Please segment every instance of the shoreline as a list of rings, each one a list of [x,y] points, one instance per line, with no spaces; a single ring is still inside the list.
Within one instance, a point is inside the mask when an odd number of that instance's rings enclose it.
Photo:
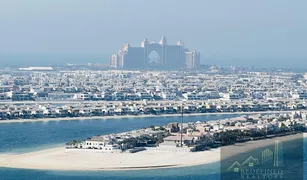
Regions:
[[[62,117],[52,118],[22,119],[4,120],[0,120],[0,124],[10,123],[14,123],[35,122],[40,122],[57,121],[61,121],[86,120],[102,120],[113,119],[117,119],[124,118],[122,119],[129,118],[134,118],[155,117],[178,117],[182,115],[180,114],[166,114],[154,115],[150,114],[148,115],[142,114],[140,115],[128,115],[108,116],[95,116],[75,117]],[[300,111],[307,111],[305,110],[290,110],[286,111],[265,111],[245,112],[225,112],[205,113],[198,113],[184,114],[184,116],[200,116],[221,115],[243,115],[264,114],[285,113]]]
[[[223,160],[239,155],[239,154],[248,152],[258,148],[263,148],[272,145],[277,138],[280,142],[285,141],[291,141],[300,138],[306,137],[306,132],[298,134],[245,142],[223,147],[224,149],[218,148],[205,151],[195,152],[178,152],[156,151],[144,151],[136,153],[103,153],[87,152],[77,151],[79,152],[66,151],[63,147],[37,151],[21,154],[0,154],[0,167],[21,169],[44,170],[67,171],[115,171],[138,170],[145,170],[169,168],[177,168],[213,164],[221,161],[221,151],[231,151],[236,153],[223,154]],[[79,158],[83,156],[85,158]]]
[[[55,148],[22,154],[0,154],[0,167],[5,168],[25,169],[36,170],[74,171],[111,171],[146,170],[187,167],[195,166],[217,162],[220,160],[220,150],[219,148],[207,151],[199,152],[179,152],[145,151],[134,153],[106,153],[84,152],[66,152],[64,147],[60,148]],[[202,159],[203,156],[209,156],[209,159]],[[84,156],[84,159],[79,157]],[[69,162],[75,162],[72,164]]]

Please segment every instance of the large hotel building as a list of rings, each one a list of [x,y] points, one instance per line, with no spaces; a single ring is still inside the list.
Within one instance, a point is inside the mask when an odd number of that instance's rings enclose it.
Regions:
[[[191,51],[185,47],[183,41],[178,41],[176,45],[168,45],[167,40],[165,36],[163,36],[159,43],[154,42],[150,42],[145,38],[141,44],[141,47],[132,47],[128,44],[125,44],[123,48],[118,51],[120,52],[112,54],[110,61],[110,67],[118,69],[142,69],[153,68],[176,69],[184,69],[186,68],[191,69],[195,69],[199,68],[200,64],[200,53],[195,51]]]

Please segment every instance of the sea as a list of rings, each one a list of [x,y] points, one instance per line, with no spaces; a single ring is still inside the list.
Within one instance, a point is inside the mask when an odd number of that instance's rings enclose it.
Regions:
[[[84,65],[89,63],[98,64],[108,64],[109,62],[110,54],[0,54],[0,68],[5,68],[7,67],[16,68],[34,66],[62,66],[68,64],[80,64]]]
[[[38,53],[19,53],[15,54],[0,54],[0,68],[5,68],[7,67],[16,68],[34,66],[51,66],[53,67],[58,66],[62,66],[68,64],[79,64],[84,65],[89,63],[96,64],[109,64],[109,60],[112,53],[93,53],[89,54],[79,53],[81,54],[75,53],[72,54],[68,53],[62,54],[54,53],[56,54]],[[217,57],[201,57],[201,64],[213,65],[228,66],[249,67],[260,68],[260,70],[271,69],[275,69],[288,70],[296,72],[306,72],[306,68],[307,63],[306,58],[297,59],[278,59],[274,58],[268,59],[258,58],[250,59],[252,58],[242,59],[237,59]],[[287,63],[291,60],[291,64]]]
[[[180,122],[182,117],[160,117],[148,117],[108,119],[76,120],[29,122],[0,124],[0,153],[22,153],[40,150],[55,147],[64,146],[65,142],[75,139],[85,139],[92,136],[126,131],[143,128],[152,125],[166,125],[171,122]],[[0,180],[220,180],[220,163],[213,163],[211,164],[190,167],[147,170],[119,171],[57,171],[35,170],[0,168]],[[206,121],[237,117],[238,115],[229,114],[225,115],[218,115],[191,116],[185,116],[183,121],[187,122]]]

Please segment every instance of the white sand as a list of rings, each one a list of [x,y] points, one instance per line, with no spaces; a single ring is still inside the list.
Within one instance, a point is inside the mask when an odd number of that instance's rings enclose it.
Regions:
[[[220,148],[202,152],[173,152],[151,151],[144,151],[132,154],[126,153],[113,154],[79,151],[67,151],[63,148],[55,148],[47,150],[16,155],[10,154],[4,154],[0,155],[0,167],[31,169],[52,170],[119,170],[152,169],[156,168],[179,167],[192,166],[205,164],[209,164],[215,162],[219,162],[221,157],[220,152]],[[263,147],[274,144],[276,138],[261,140],[254,141],[250,141],[246,143],[239,143],[235,145],[224,147],[223,148],[222,152],[230,152],[223,155],[223,158],[254,149]],[[298,138],[303,138],[302,134],[278,137],[279,141],[289,141]]]
[[[203,152],[170,152],[148,151],[144,151],[132,154],[130,153],[99,153],[91,152],[69,151],[65,151],[64,148],[55,148],[53,149],[41,151],[18,155],[0,155],[0,167],[35,169],[62,170],[106,170],[135,169],[173,167],[190,166],[204,164],[219,161],[220,153],[219,149]]]

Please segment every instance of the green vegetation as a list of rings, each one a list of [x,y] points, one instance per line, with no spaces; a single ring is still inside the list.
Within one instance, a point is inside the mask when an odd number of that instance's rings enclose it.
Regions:
[[[77,148],[79,144],[83,142],[82,140],[73,140],[68,142],[65,144],[65,145],[69,147],[72,147]]]

